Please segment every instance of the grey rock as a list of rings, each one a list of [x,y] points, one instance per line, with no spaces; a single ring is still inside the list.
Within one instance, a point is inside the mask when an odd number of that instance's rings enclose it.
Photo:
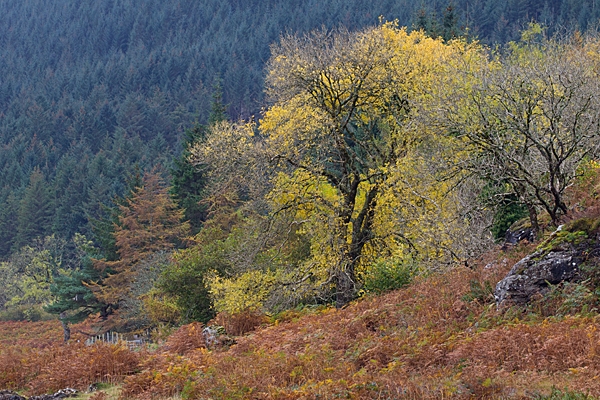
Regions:
[[[557,250],[546,253],[540,251],[532,254],[524,258],[515,264],[505,278],[497,284],[494,292],[496,303],[499,307],[508,304],[524,304],[528,302],[532,296],[538,293],[543,293],[548,290],[548,284],[557,284],[564,281],[570,281],[576,279],[579,275],[579,266],[581,262],[580,252],[573,250]]]
[[[225,334],[225,329],[221,326],[212,325],[204,328],[202,332],[205,342],[207,348],[211,349],[221,344],[222,338]]]
[[[507,244],[514,245],[524,240],[531,242],[533,242],[535,238],[535,233],[529,226],[524,228],[519,228],[514,230],[514,231],[510,229],[506,231],[505,238],[505,247]]]
[[[213,349],[221,347],[227,347],[235,344],[235,340],[227,336],[224,326],[212,325],[204,328],[202,332],[205,343],[208,349]]]
[[[15,392],[8,390],[0,390],[0,400],[26,400],[26,398],[22,396]]]
[[[53,394],[48,394],[37,396],[33,396],[28,399],[30,400],[53,400],[62,399],[70,397],[76,396],[78,392],[76,389],[70,388],[66,388],[60,390]]]

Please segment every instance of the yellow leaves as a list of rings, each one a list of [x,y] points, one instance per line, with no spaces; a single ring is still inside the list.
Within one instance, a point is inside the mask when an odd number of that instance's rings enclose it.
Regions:
[[[340,196],[336,189],[323,178],[312,174],[305,170],[299,169],[294,171],[291,176],[281,172],[277,174],[273,181],[274,188],[268,196],[277,208],[292,204],[296,204],[296,218],[300,220],[308,219],[317,210],[329,209],[338,206],[340,201]]]
[[[210,165],[227,159],[232,160],[243,158],[245,153],[251,145],[254,134],[254,123],[238,124],[234,124],[224,121],[211,127],[211,131],[204,142],[197,144],[191,151],[191,159],[194,164],[206,164]]]
[[[254,310],[261,309],[265,300],[270,292],[277,279],[277,274],[269,271],[265,272],[258,270],[252,270],[242,274],[235,278],[222,278],[215,276],[209,281],[210,291],[213,296],[216,310],[232,314],[239,313],[248,310]]]
[[[411,249],[416,251],[422,261],[444,258],[451,252],[460,253],[460,249],[453,243],[464,227],[464,221],[460,220],[460,209],[457,199],[451,192],[453,180],[439,181],[436,172],[440,155],[434,160],[422,157],[415,153],[410,153],[397,166],[390,170],[390,177],[378,199],[378,207],[376,211],[374,228],[378,236],[384,238],[385,247],[389,253],[400,259],[406,258],[406,252]],[[408,240],[412,246],[410,249],[402,238]],[[389,233],[397,233],[397,236]]]
[[[311,237],[311,260],[322,268],[336,269],[358,262],[344,260],[349,254],[360,263],[369,263],[381,250],[402,258],[410,248],[421,253],[424,259],[439,257],[441,253],[453,251],[453,236],[458,230],[452,221],[459,221],[456,200],[445,196],[453,182],[440,183],[435,171],[420,154],[440,156],[439,148],[452,147],[453,141],[438,140],[436,128],[421,123],[420,114],[433,106],[430,100],[445,88],[447,82],[457,83],[459,79],[453,72],[460,64],[468,73],[476,69],[485,58],[478,45],[456,40],[446,44],[441,40],[429,38],[422,32],[409,32],[393,21],[357,33],[335,32],[331,35],[318,32],[303,38],[287,37],[274,47],[268,74],[268,91],[275,103],[265,113],[259,128],[274,156],[286,170],[275,177],[269,201],[299,223],[298,231]]]
[[[310,102],[308,96],[304,96],[298,95],[288,101],[273,106],[266,111],[263,119],[260,120],[260,131],[267,136],[267,144],[277,155],[295,155],[301,149],[314,144],[315,140],[318,140],[318,136],[329,123],[326,115],[316,109]]]

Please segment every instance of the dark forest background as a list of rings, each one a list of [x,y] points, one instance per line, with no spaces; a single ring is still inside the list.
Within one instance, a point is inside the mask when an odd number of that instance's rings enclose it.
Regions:
[[[567,26],[582,31],[595,30],[600,16],[600,4],[595,0],[509,1],[485,0],[466,1],[358,0],[253,0],[54,0],[0,1],[0,260],[37,238],[53,235],[69,240],[76,232],[95,238],[90,221],[110,220],[110,206],[116,197],[124,195],[144,171],[156,168],[168,179],[175,159],[181,154],[186,130],[207,122],[215,102],[225,105],[230,119],[260,118],[260,110],[265,104],[263,92],[264,66],[270,55],[269,47],[285,32],[301,33],[320,28],[346,27],[351,30],[378,23],[380,15],[387,20],[397,20],[411,29],[424,28],[433,35],[448,38],[462,34],[492,46],[517,39],[521,30],[531,21],[543,23],[549,35],[565,32]]]

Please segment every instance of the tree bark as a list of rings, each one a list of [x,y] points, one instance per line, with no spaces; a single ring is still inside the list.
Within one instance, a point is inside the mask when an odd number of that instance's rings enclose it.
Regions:
[[[353,264],[339,270],[336,277],[336,308],[341,308],[356,298],[357,290]]]
[[[64,343],[67,343],[70,339],[71,332],[70,329],[68,322],[66,320],[66,315],[63,311],[59,316],[63,330]]]

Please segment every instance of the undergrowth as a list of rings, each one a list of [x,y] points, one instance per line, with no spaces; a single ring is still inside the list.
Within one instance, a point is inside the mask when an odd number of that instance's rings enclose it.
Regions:
[[[85,347],[83,336],[76,334],[68,345],[61,342],[62,332],[58,321],[0,323],[0,388],[19,390],[29,395],[53,392],[66,386],[84,390],[92,383],[108,382],[119,390],[101,390],[87,398],[92,400],[181,398],[186,399],[441,399],[591,399],[600,396],[600,319],[598,313],[597,268],[590,264],[584,280],[553,286],[525,307],[497,310],[493,296],[493,287],[519,259],[535,251],[536,244],[522,244],[504,251],[498,248],[471,262],[469,268],[457,267],[447,272],[425,276],[410,274],[410,283],[388,280],[402,288],[389,292],[386,281],[378,286],[383,294],[366,296],[342,309],[327,307],[301,307],[269,317],[250,311],[237,315],[220,315],[212,323],[223,327],[235,340],[206,349],[202,323],[189,324],[174,330],[164,341],[149,348],[133,351],[123,346],[101,344]]]

